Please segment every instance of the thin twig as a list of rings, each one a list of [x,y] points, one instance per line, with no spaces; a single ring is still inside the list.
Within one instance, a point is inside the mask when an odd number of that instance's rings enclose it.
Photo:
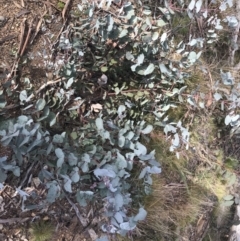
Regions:
[[[10,218],[6,219],[0,219],[0,224],[8,223],[12,224],[10,223],[19,222],[20,223],[28,221],[30,218]]]
[[[234,32],[231,40],[232,42],[231,47],[232,45],[232,49],[230,46],[230,62],[232,66],[234,65],[234,61],[235,53],[238,49],[237,47],[237,43],[240,27],[240,1],[236,1],[236,17],[238,21],[238,25],[234,28]]]
[[[22,49],[20,55],[21,56],[23,56],[24,52],[29,41],[31,32],[32,32],[33,26],[33,18],[32,21],[30,23],[27,36]]]
[[[28,176],[34,165],[35,164],[37,163],[33,161],[29,168],[28,169],[24,177],[24,178],[20,184],[19,188],[20,190],[23,186],[28,177]]]
[[[66,198],[73,208],[79,220],[84,227],[88,225],[83,221],[84,219],[82,215],[80,213],[78,208],[77,207],[71,200],[67,195],[67,193],[65,196]]]
[[[47,86],[58,83],[62,81],[61,77],[58,77],[60,78],[54,81],[49,81],[43,85],[36,91],[36,95],[40,93],[39,92],[47,87]]]
[[[47,11],[45,11],[41,16],[40,20],[39,20],[34,34],[30,42],[31,45],[39,32],[40,30],[40,28],[41,26],[43,21],[43,17],[47,14]]]
[[[21,24],[20,30],[21,30],[20,36],[20,40],[18,50],[18,56],[20,53],[22,48],[24,36],[25,30],[25,28],[26,24],[25,26],[26,18],[24,18]]]
[[[65,16],[69,5],[71,1],[72,0],[67,0],[67,1],[64,6],[62,13],[62,17],[65,21],[66,20],[66,16]]]

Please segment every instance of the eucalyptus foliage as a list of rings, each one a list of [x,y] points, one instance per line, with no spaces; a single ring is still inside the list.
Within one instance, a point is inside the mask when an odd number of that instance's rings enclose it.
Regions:
[[[76,202],[81,206],[85,206],[90,203],[97,202],[102,202],[103,215],[110,221],[102,225],[102,230],[108,232],[125,234],[136,227],[137,222],[143,220],[147,214],[143,207],[140,207],[139,212],[134,216],[129,210],[132,204],[131,190],[132,186],[130,177],[133,170],[141,170],[138,179],[142,180],[143,186],[148,194],[149,187],[152,183],[151,175],[161,173],[160,165],[155,159],[155,151],[148,153],[146,148],[140,141],[140,137],[151,132],[153,126],[147,125],[143,121],[135,125],[133,121],[126,121],[122,126],[121,122],[112,123],[112,122],[105,123],[101,117],[98,118],[84,127],[77,130],[80,136],[73,142],[65,132],[60,134],[50,135],[49,131],[44,131],[40,123],[35,123],[29,116],[19,116],[16,121],[9,121],[7,129],[2,128],[0,135],[2,136],[1,143],[9,147],[13,150],[12,156],[9,160],[5,157],[0,158],[0,180],[1,184],[7,181],[8,173],[13,173],[16,177],[20,177],[25,174],[23,167],[27,164],[41,167],[39,171],[38,176],[41,182],[45,187],[47,193],[45,199],[36,205],[30,203],[25,204],[32,195],[37,195],[33,192],[28,194],[21,187],[17,188],[18,193],[23,197],[22,204],[22,210],[25,211],[35,208],[44,207],[54,202],[59,198],[74,192]]]
[[[0,108],[4,108],[10,100],[17,96],[17,101],[23,114],[16,119],[5,121],[0,132],[2,145],[7,146],[13,150],[12,158],[0,157],[0,189],[7,183],[10,174],[22,179],[28,165],[41,167],[38,176],[46,191],[45,199],[41,198],[38,205],[31,203],[31,196],[37,194],[24,192],[24,182],[16,189],[22,199],[22,211],[46,206],[69,194],[73,195],[81,207],[96,202],[101,208],[106,221],[101,228],[105,232],[125,235],[136,227],[138,221],[144,220],[148,212],[140,206],[137,215],[131,212],[132,205],[133,174],[138,173],[138,179],[142,182],[145,193],[149,194],[152,181],[151,175],[161,173],[160,164],[156,161],[154,150],[149,152],[141,140],[148,140],[147,136],[156,126],[160,126],[167,137],[171,138],[170,151],[177,152],[183,145],[188,149],[190,134],[179,120],[170,121],[166,113],[184,102],[195,108],[206,108],[205,96],[201,95],[202,101],[197,102],[193,92],[186,95],[185,79],[191,75],[189,68],[198,63],[204,48],[218,41],[220,31],[226,23],[231,30],[239,23],[234,16],[228,16],[222,20],[217,14],[213,15],[203,8],[203,0],[177,1],[175,6],[179,7],[191,23],[197,19],[202,19],[206,25],[204,33],[195,36],[191,35],[179,40],[177,29],[172,29],[173,18],[177,14],[171,4],[166,1],[153,7],[140,0],[125,2],[118,6],[118,1],[106,0],[96,1],[80,0],[77,10],[71,13],[73,23],[61,34],[57,47],[58,59],[63,67],[53,70],[58,79],[44,84],[37,90],[28,78],[22,79],[23,90],[13,91],[12,80],[2,85],[0,92]],[[229,108],[232,112],[226,118],[224,122],[239,130],[240,116],[232,111],[239,107],[239,88],[233,88],[230,95],[223,95],[216,83],[214,97],[217,102],[227,97],[230,103]],[[83,119],[79,127],[72,128],[68,134],[66,130],[58,134],[53,134],[47,127],[57,126],[62,117],[71,120]],[[234,79],[230,73],[221,71],[222,84],[234,87]],[[222,1],[219,7],[220,12],[232,6],[232,0]],[[107,237],[103,236],[97,240],[106,241]],[[153,125],[147,124],[151,121]],[[150,116],[150,121],[146,118]]]

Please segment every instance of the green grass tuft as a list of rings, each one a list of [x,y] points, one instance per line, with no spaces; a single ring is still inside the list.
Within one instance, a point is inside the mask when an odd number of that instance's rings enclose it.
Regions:
[[[30,229],[30,232],[32,236],[32,241],[50,241],[54,232],[54,227],[51,222],[47,221],[38,221],[40,222],[33,223]]]

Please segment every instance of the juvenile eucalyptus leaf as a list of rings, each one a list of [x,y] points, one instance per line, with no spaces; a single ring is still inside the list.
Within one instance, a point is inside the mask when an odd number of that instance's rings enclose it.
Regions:
[[[136,142],[135,146],[136,150],[135,148],[134,153],[138,156],[142,155],[146,155],[147,151],[147,149],[144,145],[139,142]]]
[[[84,207],[87,206],[87,202],[88,200],[92,200],[94,193],[91,191],[77,191],[76,197],[79,204]]]
[[[121,38],[125,37],[128,33],[128,30],[127,29],[123,29],[120,33],[118,37]]]
[[[56,122],[56,117],[55,113],[51,112],[50,112],[47,118],[47,122],[48,121],[50,126],[53,126]]]
[[[222,95],[218,93],[215,93],[214,96],[215,100],[218,101],[221,99],[222,99]]]
[[[19,177],[20,175],[20,168],[16,166],[12,168],[12,171],[15,176]]]
[[[140,54],[137,58],[137,64],[140,65],[144,62],[144,54]]]
[[[126,52],[126,59],[129,60],[134,60],[134,57],[131,52]]]
[[[124,230],[130,231],[136,228],[136,225],[130,225],[130,223],[128,222],[124,222],[120,224],[120,228]]]
[[[115,213],[114,217],[119,224],[123,223],[123,218],[120,212],[116,212],[116,215]]]
[[[154,166],[150,168],[149,173],[153,174],[157,174],[161,173],[161,168],[157,167],[158,166]]]
[[[53,146],[52,141],[48,146],[46,153],[48,156],[50,154],[53,148]]]
[[[140,132],[143,134],[149,134],[151,131],[152,133],[153,127],[152,125],[148,125],[148,126]]]
[[[18,117],[17,122],[17,123],[21,125],[25,125],[28,121],[28,117],[23,115],[22,115]]]
[[[233,118],[229,115],[228,114],[225,118],[225,125],[229,125],[231,123],[232,119]]]
[[[76,156],[72,153],[69,153],[68,157],[66,158],[68,158],[68,162],[70,166],[73,166],[77,164],[77,160],[78,160]]]
[[[144,167],[141,172],[138,178],[140,179],[144,178],[147,173],[148,169],[148,167]]]
[[[59,193],[60,189],[60,188],[56,181],[51,181],[53,182],[48,182],[46,185],[48,189],[47,197],[47,201],[50,203],[56,202],[54,201],[59,197],[60,191]]]
[[[103,130],[104,129],[103,126],[103,120],[101,118],[97,118],[95,122],[98,130]]]
[[[89,163],[91,162],[91,159],[89,154],[85,153],[83,154],[81,160],[82,158],[82,161]]]
[[[21,102],[26,101],[28,96],[27,97],[27,92],[28,91],[24,90],[20,92],[20,96],[19,97],[20,101],[23,101]]]
[[[39,111],[43,110],[46,104],[46,101],[43,99],[38,99],[36,103],[36,106],[35,106],[38,111]]]
[[[84,162],[81,166],[82,171],[85,173],[89,171],[89,166],[87,162]]]
[[[108,26],[107,30],[108,32],[112,31],[114,22],[113,17],[112,19],[111,15],[109,15],[107,16]]]
[[[161,37],[160,42],[164,42],[167,38],[167,34],[168,33],[164,32]]]
[[[234,198],[234,196],[229,194],[229,195],[224,196],[223,199],[227,201],[235,199]]]
[[[221,70],[221,77],[224,85],[233,85],[234,83],[234,79],[231,74],[230,72],[226,72],[226,73]]]
[[[71,173],[70,172],[70,177],[72,182],[76,183],[80,180],[79,169],[78,167],[74,167]]]
[[[64,181],[64,188],[67,192],[72,193],[72,189],[71,185],[72,181],[69,177],[68,175],[61,175],[64,179],[63,183]]]
[[[118,139],[118,143],[119,147],[123,148],[122,147],[124,146],[125,142],[125,137],[124,136],[120,136]]]
[[[123,196],[119,193],[118,192],[115,196],[115,207],[118,212],[122,207],[124,203]]]
[[[200,10],[203,2],[202,0],[198,0],[196,3],[195,8],[196,6],[196,12],[197,14]]]
[[[114,171],[105,169],[98,169],[98,168],[94,170],[94,175],[99,178],[99,177],[103,177],[104,176],[114,178],[116,177],[116,173]]]
[[[137,72],[141,75],[147,75],[151,74],[154,70],[155,68],[154,64],[150,63],[143,71],[139,71]]]
[[[64,137],[61,133],[61,135],[57,134],[53,136],[53,142],[56,143],[60,143],[58,144],[63,143],[64,139]]]
[[[62,166],[64,162],[64,158],[58,158],[57,162],[57,166],[58,168],[62,167]]]
[[[59,158],[63,158],[63,160],[65,156],[61,148],[56,148],[55,151],[56,156]]]
[[[5,182],[6,178],[7,180],[7,175],[3,169],[1,167],[0,170],[0,181],[1,183]]]
[[[127,162],[124,156],[122,155],[118,152],[117,153],[117,165],[120,169],[128,167],[127,166]]]
[[[139,208],[139,210],[138,214],[134,217],[134,221],[136,221],[136,222],[145,220],[145,219],[147,215],[147,211],[143,208]]]
[[[68,81],[66,85],[66,89],[69,89],[73,83],[74,82],[74,78],[72,76]]]
[[[188,5],[188,9],[191,10],[193,10],[196,3],[196,0],[191,0],[190,4]]]
[[[158,39],[159,37],[159,33],[158,32],[154,32],[152,36],[152,40],[154,41]]]
[[[125,118],[126,113],[125,115],[126,107],[125,105],[120,105],[118,108],[118,112],[117,110],[119,118],[122,119],[124,116]]]
[[[229,207],[233,205],[234,204],[234,200],[226,200],[228,201],[224,201],[223,204],[224,206]]]

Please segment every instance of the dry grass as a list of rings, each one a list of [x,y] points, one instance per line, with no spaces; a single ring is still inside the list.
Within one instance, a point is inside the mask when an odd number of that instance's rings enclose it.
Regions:
[[[206,188],[192,182],[188,177],[191,173],[188,169],[188,159],[184,158],[177,159],[176,156],[168,151],[169,147],[163,135],[156,132],[151,135],[152,141],[148,144],[150,149],[156,149],[156,156],[162,166],[163,172],[161,175],[154,178],[152,195],[146,198],[144,202],[144,205],[148,213],[147,219],[138,225],[138,232],[139,236],[138,239],[134,238],[134,240],[154,240],[158,241],[165,240],[175,240],[176,237],[180,236],[182,231],[190,224],[196,222],[199,216],[203,211],[203,207],[207,201],[209,193]]]
[[[193,225],[197,231],[202,216],[207,215],[209,219],[212,215],[213,205],[217,200],[220,201],[228,193],[229,187],[222,177],[223,159],[222,151],[211,146],[216,139],[216,135],[218,128],[213,118],[206,114],[202,113],[194,118],[192,129],[191,149],[182,153],[180,159],[176,158],[175,154],[169,152],[169,147],[164,135],[156,131],[151,136],[151,140],[148,144],[149,149],[155,149],[157,160],[161,163],[163,172],[158,176],[154,178],[152,195],[146,198],[144,202],[145,209],[148,211],[147,219],[138,226],[138,237],[133,239],[138,241],[143,240],[163,241],[180,240],[195,240],[188,237],[183,237],[186,233],[186,229]],[[220,205],[216,205],[215,212],[215,216],[222,220],[228,216],[229,212],[226,212]]]

